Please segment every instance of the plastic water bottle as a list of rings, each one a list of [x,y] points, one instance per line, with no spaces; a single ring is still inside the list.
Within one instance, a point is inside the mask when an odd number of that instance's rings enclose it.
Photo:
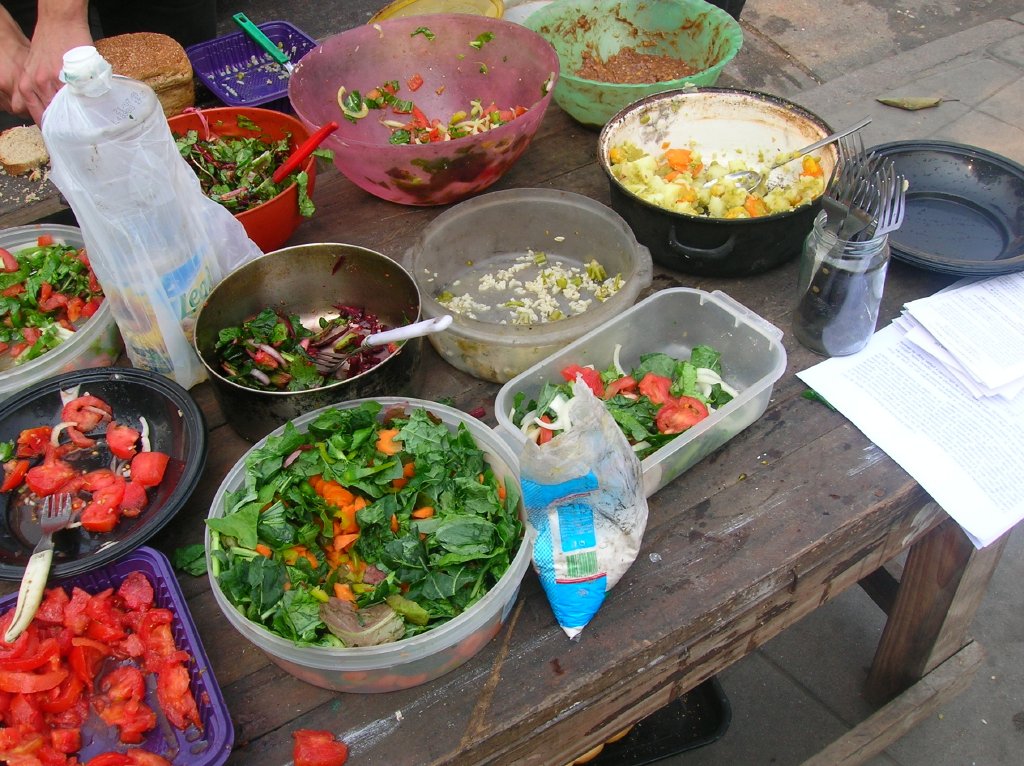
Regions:
[[[134,366],[167,375],[188,388],[206,376],[191,341],[195,314],[223,274],[221,251],[229,251],[243,261],[260,253],[231,213],[203,194],[197,178],[178,151],[156,94],[145,83],[112,74],[110,64],[91,46],[81,46],[65,53],[61,78],[65,83],[43,115],[42,132],[51,156],[51,179],[67,200],[82,231],[90,261],[101,284]]]

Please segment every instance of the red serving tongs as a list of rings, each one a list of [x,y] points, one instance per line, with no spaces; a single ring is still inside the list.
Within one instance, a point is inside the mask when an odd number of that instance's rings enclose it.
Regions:
[[[301,165],[326,137],[339,127],[338,122],[332,121],[322,126],[297,148],[287,160],[274,172],[272,179],[274,183],[279,183]]]

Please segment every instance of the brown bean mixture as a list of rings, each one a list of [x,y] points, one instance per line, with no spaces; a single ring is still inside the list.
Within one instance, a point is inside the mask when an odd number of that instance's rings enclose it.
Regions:
[[[588,51],[584,51],[582,64],[574,73],[579,77],[595,81],[628,84],[636,84],[667,81],[686,77],[700,71],[686,62],[663,54],[642,54],[631,48],[623,48],[603,62],[595,57]]]

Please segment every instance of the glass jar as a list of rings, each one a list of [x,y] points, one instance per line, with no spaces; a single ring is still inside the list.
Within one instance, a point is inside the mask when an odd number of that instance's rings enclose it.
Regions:
[[[827,356],[843,356],[858,352],[867,344],[875,330],[890,253],[887,235],[863,241],[842,240],[825,228],[826,213],[821,211],[816,218],[811,232],[804,242],[799,273],[797,306],[793,318],[793,333],[800,343],[814,352]]]

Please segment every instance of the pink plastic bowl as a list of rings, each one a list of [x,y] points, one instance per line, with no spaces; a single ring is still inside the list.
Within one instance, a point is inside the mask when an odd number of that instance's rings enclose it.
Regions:
[[[410,205],[439,205],[457,202],[492,185],[514,164],[535,135],[551,98],[559,70],[558,57],[551,45],[536,33],[511,22],[463,14],[437,14],[426,16],[397,18],[348,30],[328,39],[301,59],[290,79],[289,96],[296,114],[312,131],[332,119],[341,125],[322,145],[334,151],[335,164],[344,175],[361,188],[385,200]],[[471,100],[478,99],[486,106],[493,101],[500,109],[525,106],[528,111],[506,124],[484,133],[448,141],[418,145],[390,145],[390,130],[379,122],[383,112],[371,110],[368,116],[353,122],[344,118],[336,98],[340,87],[363,94],[393,79],[400,83],[399,98],[411,100],[428,117],[447,121],[456,111],[469,111]],[[413,92],[406,82],[417,74],[423,78],[423,85]],[[421,28],[426,28],[434,35],[413,34]]]

